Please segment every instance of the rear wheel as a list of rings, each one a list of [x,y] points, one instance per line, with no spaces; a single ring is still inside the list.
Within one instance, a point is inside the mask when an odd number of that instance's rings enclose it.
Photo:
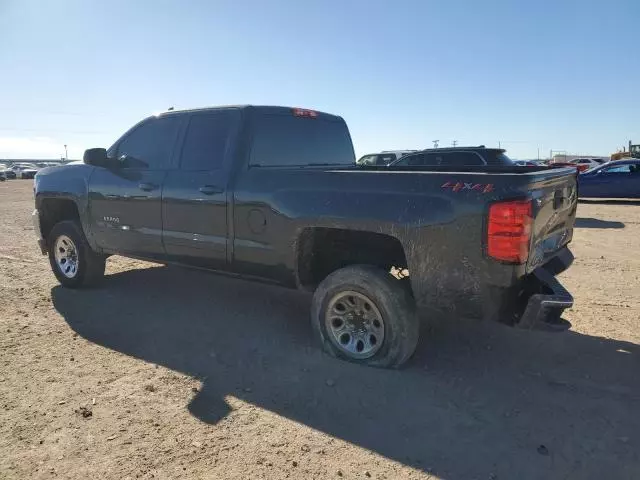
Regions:
[[[415,351],[419,335],[419,323],[413,299],[407,288],[385,271],[376,267],[364,265],[356,265],[343,268],[332,273],[321,283],[314,294],[312,306],[312,323],[315,333],[326,352],[333,356],[353,362],[380,367],[397,367],[407,361]]]
[[[58,280],[63,286],[71,288],[79,288],[92,286],[98,283],[103,277],[105,268],[105,256],[95,253],[89,245],[79,223],[75,221],[61,221],[52,228],[47,240],[49,259],[53,272]]]

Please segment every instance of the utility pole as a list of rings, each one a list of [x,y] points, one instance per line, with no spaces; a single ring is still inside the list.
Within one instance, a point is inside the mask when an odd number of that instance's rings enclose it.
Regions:
[[[537,159],[539,162],[540,158],[540,150],[538,146],[537,151]]]
[[[439,140],[432,140],[434,148],[435,149],[439,148],[438,147]]]
[[[453,140],[452,142],[452,146],[455,147],[456,147],[456,146],[458,142],[457,140]]]
[[[68,160],[68,155],[67,144],[64,145],[65,153],[65,160],[69,161]]]
[[[501,141],[498,141],[498,146],[500,150],[501,147]]]

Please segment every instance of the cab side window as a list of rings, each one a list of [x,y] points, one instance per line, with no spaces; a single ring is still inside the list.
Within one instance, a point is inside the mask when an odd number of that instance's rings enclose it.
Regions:
[[[181,118],[177,116],[168,116],[166,117],[153,117],[145,121],[128,134],[119,144],[117,148],[117,157],[123,164],[124,168],[132,169],[155,170],[168,168],[179,130]]]

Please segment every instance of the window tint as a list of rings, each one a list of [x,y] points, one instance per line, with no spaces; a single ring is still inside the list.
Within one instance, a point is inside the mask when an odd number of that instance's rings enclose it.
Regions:
[[[376,165],[383,165],[381,166],[387,165],[392,162],[396,160],[396,158],[395,154],[380,154],[379,156],[378,154],[376,161]]]
[[[442,160],[442,155],[438,154],[431,153],[427,154],[423,153],[405,156],[395,165],[402,166],[432,166],[439,165]]]
[[[320,118],[297,117],[292,115],[259,115],[256,119],[255,131],[251,155],[250,166],[294,166],[318,164],[353,165],[355,162],[353,149],[346,125],[343,121],[331,121]]]
[[[497,151],[484,151],[487,163],[493,165],[508,165],[512,164],[512,160],[505,153]],[[531,166],[536,166],[535,162],[528,162]]]
[[[182,151],[180,166],[182,170],[194,171],[201,170],[215,170],[222,167],[229,136],[239,116],[239,112],[232,110],[222,110],[214,112],[193,115],[190,120]]]
[[[485,163],[482,158],[478,155],[472,152],[452,152],[447,154],[446,158],[443,164],[455,166],[467,166],[484,165]]]
[[[167,116],[169,117],[151,118],[140,125],[122,140],[118,146],[118,157],[126,156],[125,168],[148,169],[159,169],[168,167],[180,124],[181,118],[177,116]]]
[[[463,166],[484,165],[483,159],[473,152],[430,152],[426,153],[414,154],[403,157],[396,165],[401,166]],[[511,160],[506,157],[498,160],[511,164]]]

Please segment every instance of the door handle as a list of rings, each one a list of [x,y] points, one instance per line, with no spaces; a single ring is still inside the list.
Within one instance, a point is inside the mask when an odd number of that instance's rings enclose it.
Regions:
[[[157,185],[150,183],[144,182],[139,184],[139,188],[144,191],[151,191],[157,188]]]
[[[221,188],[216,187],[211,185],[205,185],[201,187],[200,186],[199,191],[202,193],[206,195],[220,194],[224,192],[225,191]]]

